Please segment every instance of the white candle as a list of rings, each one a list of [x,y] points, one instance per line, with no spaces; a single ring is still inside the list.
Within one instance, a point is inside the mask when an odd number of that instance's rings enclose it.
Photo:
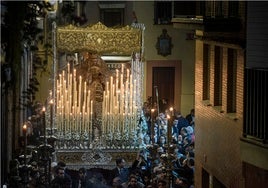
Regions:
[[[88,122],[89,124],[88,119],[88,114],[86,111],[84,117],[85,115],[85,132],[89,133],[89,129]]]
[[[85,104],[83,105],[82,116],[82,132],[86,131],[85,124]]]
[[[105,110],[106,98],[105,94],[106,96],[106,92],[104,90],[103,95],[102,110],[102,133],[105,134],[106,133],[105,126]]]
[[[83,77],[79,76],[79,85],[78,98],[78,113],[82,112],[81,111],[81,94],[82,82],[82,78]]]
[[[67,67],[67,75],[70,75],[70,64],[68,62]],[[68,78],[68,83],[70,83],[69,76]]]
[[[69,128],[70,132],[73,132],[74,130],[74,124],[72,123],[73,119],[72,117],[72,113],[70,113],[69,116],[69,122],[68,120],[69,124]]]
[[[77,86],[76,73],[76,69],[74,69],[73,76],[73,105],[77,104]]]
[[[90,112],[91,118],[90,116],[91,120],[90,122],[91,128],[90,127],[91,130],[91,134],[93,137],[93,121],[92,123],[93,119],[93,100],[91,100],[91,107]]]
[[[69,97],[70,95],[70,109],[72,104],[73,98],[72,100],[73,94],[72,86],[73,84],[72,85],[73,79],[72,74],[70,74],[70,82],[69,86],[70,90]]]
[[[80,111],[79,120],[79,133],[82,134],[82,113]]]
[[[134,112],[133,111],[133,104],[132,106],[133,102],[132,100],[133,98],[133,88],[132,77],[132,73],[130,76],[130,113]]]

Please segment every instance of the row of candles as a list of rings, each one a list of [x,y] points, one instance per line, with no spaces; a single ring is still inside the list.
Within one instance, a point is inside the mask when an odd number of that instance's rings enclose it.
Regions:
[[[117,132],[121,132],[122,134],[126,131],[131,131],[136,130],[138,113],[137,100],[138,100],[137,95],[137,80],[133,78],[132,74],[131,74],[129,69],[126,69],[126,76],[125,73],[125,68],[123,63],[121,67],[121,73],[117,68],[115,78],[111,76],[108,82],[106,82],[106,88],[104,92],[104,97],[102,109],[103,109],[102,118],[102,131],[104,134]]]
[[[91,92],[87,85],[86,81],[82,82],[82,76],[77,77],[75,68],[71,73],[70,68],[70,64],[68,64],[66,73],[64,69],[60,75],[59,73],[59,78],[57,81],[57,91],[56,95],[57,99],[56,106],[57,109],[56,114],[56,123],[58,131],[63,133],[70,132],[77,132],[81,134],[85,132],[91,134],[92,134],[93,118],[93,101],[91,98]]]
[[[140,82],[141,78],[139,74],[140,72],[141,62],[133,60],[131,71],[125,68],[124,64],[122,64],[120,72],[117,68],[115,76],[108,77],[103,94],[102,113],[102,123],[101,128],[102,134],[105,134],[119,132],[123,135],[125,131],[132,131],[136,130],[138,122],[138,111],[141,107],[141,89]],[[69,63],[67,65],[67,72],[63,70],[58,79],[56,85],[57,90],[56,95],[56,126],[59,132],[64,134],[67,132],[75,132],[81,134],[86,133],[93,134],[93,115],[94,111],[93,106],[93,99],[91,91],[88,87],[87,81],[83,81],[82,76],[77,77],[75,69],[71,72]],[[133,79],[132,72],[134,72],[135,78],[139,79]]]

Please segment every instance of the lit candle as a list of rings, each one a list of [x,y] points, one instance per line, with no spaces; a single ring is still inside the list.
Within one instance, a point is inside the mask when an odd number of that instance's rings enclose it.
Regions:
[[[45,139],[46,133],[46,125],[45,112],[46,110],[44,106],[42,109],[42,117],[43,125],[44,137],[44,141],[46,141],[46,137]]]
[[[73,99],[73,106],[75,103],[75,107],[78,107],[76,106],[77,104],[77,99],[78,101],[77,96],[77,86],[76,73],[76,69],[74,69],[73,76],[73,96],[74,94]]]
[[[71,122],[73,122],[72,113],[70,113],[69,116],[69,128],[70,132],[73,132],[75,129],[75,125]]]
[[[82,82],[82,78],[83,77],[79,76],[79,85],[78,98],[78,113],[82,112],[81,111],[81,94]]]
[[[89,133],[89,129],[88,122],[89,124],[88,119],[88,114],[89,113],[85,112],[85,130],[88,134]]]
[[[52,131],[53,125],[53,101],[51,98],[50,103],[50,132],[51,130],[50,135],[54,134],[53,133]]]
[[[116,69],[116,86],[115,86],[115,92],[116,92],[116,102],[118,100],[118,95],[120,91],[118,87],[119,87],[119,72],[118,69]],[[118,107],[118,108],[120,108]],[[118,109],[118,110],[120,110]]]
[[[91,105],[90,114],[91,118],[90,116],[91,120],[90,123],[91,125],[91,129],[90,127],[91,131],[92,138],[93,136],[93,100],[91,100]]]
[[[83,105],[82,116],[82,131],[86,131],[85,122],[85,104]],[[85,103],[85,102],[84,101],[84,103]]]
[[[129,75],[130,73],[128,68],[127,71],[127,76],[126,80],[129,81]]]
[[[90,114],[89,108],[90,106],[89,102],[90,104],[90,98],[91,92],[92,91],[88,90],[88,95],[87,104],[88,110],[87,108],[87,113]]]
[[[105,95],[106,95],[105,91],[103,91],[103,95],[102,110],[102,130],[103,134],[107,133],[105,131],[105,107],[106,99]]]
[[[73,77],[72,76],[74,75],[70,74],[70,83],[68,87],[70,88],[70,91],[69,95],[70,97],[69,101],[70,101],[69,107],[70,109],[72,104],[73,98],[72,100],[73,94],[73,89],[72,91],[73,85]]]
[[[133,109],[133,99],[132,101],[133,97],[133,88],[132,77],[132,73],[130,76],[130,112],[132,115]]]
[[[67,71],[68,79],[67,77],[68,81],[68,85],[70,82],[70,77],[69,79],[70,71],[70,64],[68,62],[67,67]]]
[[[79,133],[82,134],[82,113],[80,111],[79,120]]]

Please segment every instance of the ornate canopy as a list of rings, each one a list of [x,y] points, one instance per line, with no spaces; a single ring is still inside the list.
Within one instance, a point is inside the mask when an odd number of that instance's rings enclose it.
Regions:
[[[56,31],[56,35],[57,49],[60,51],[67,51],[72,52],[87,51],[103,55],[130,55],[134,52],[141,52],[142,42],[142,35],[141,30],[128,26],[120,28],[109,28],[102,24],[103,23],[98,22],[97,24],[91,26],[83,27],[77,27],[73,25],[70,25],[62,27],[58,27]]]

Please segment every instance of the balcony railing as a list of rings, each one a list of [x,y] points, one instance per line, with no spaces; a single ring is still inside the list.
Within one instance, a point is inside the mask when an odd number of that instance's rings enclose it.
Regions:
[[[205,17],[203,22],[204,24],[204,31],[207,32],[238,32],[241,30],[242,26],[241,20],[238,18],[233,18],[227,17],[229,18],[217,17]]]
[[[248,138],[252,138],[261,142],[267,145],[268,137],[268,116],[267,112],[268,102],[268,69],[253,69],[247,68],[245,71],[245,84],[244,97],[245,101],[244,106],[244,120],[243,133],[244,137]]]

